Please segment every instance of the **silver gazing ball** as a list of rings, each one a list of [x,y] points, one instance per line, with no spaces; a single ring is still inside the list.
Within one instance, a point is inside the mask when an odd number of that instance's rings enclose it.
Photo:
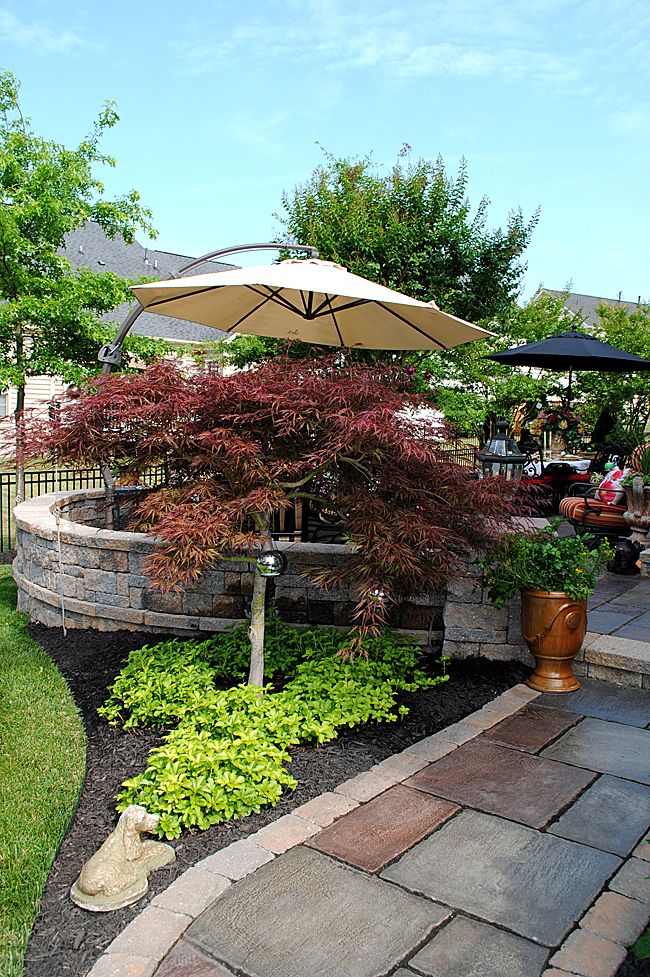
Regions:
[[[285,555],[277,551],[267,551],[258,556],[256,562],[256,567],[261,576],[268,577],[276,577],[282,574],[286,568],[286,560]]]

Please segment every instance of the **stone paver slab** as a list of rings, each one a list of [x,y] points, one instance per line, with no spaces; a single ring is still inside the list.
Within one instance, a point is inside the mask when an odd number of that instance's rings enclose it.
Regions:
[[[347,796],[330,791],[324,793],[302,805],[298,808],[294,809],[293,814],[306,820],[311,823],[325,827],[330,825],[338,818],[348,813],[358,807],[358,802]]]
[[[629,854],[650,824],[650,787],[631,781],[603,775],[548,829],[550,833],[623,856]]]
[[[648,921],[649,910],[647,906],[637,901],[616,892],[608,891],[603,893],[580,922],[580,927],[601,937],[624,946],[630,946],[644,930]]]
[[[422,838],[433,831],[459,810],[459,806],[398,784],[339,820],[307,842],[309,846],[369,871],[375,871],[401,854]]]
[[[650,730],[587,718],[543,751],[542,756],[562,762],[650,785]],[[637,690],[619,689],[622,694]],[[648,692],[641,693],[650,699]]]
[[[428,977],[528,977],[539,977],[545,966],[548,950],[529,941],[484,923],[458,916],[445,926],[408,964]]]
[[[550,963],[556,967],[584,977],[613,977],[626,956],[626,951],[618,945],[586,931],[579,929],[572,933],[558,952],[551,958]]]
[[[392,755],[371,768],[372,772],[392,780],[397,783],[404,780],[427,765],[427,760],[412,754],[407,754],[401,753]]]
[[[644,859],[650,862],[650,833],[647,836],[643,838],[635,849],[633,853],[635,857]]]
[[[610,883],[610,889],[627,896],[647,905],[650,904],[650,875],[647,862],[640,859],[630,858],[622,867]]]
[[[650,723],[650,697],[644,690],[629,688],[620,688],[609,683],[590,679],[584,679],[580,690],[572,693],[558,694],[544,693],[536,700],[539,706],[548,706],[590,717],[628,725],[642,727]]]
[[[234,977],[233,973],[216,961],[212,960],[181,939],[172,949],[156,972],[155,977]]]
[[[643,579],[635,586],[628,590],[619,594],[611,600],[614,605],[622,603],[641,608],[650,608],[650,586],[647,579]]]
[[[232,888],[190,927],[186,937],[202,951],[250,977],[376,977],[388,972],[428,936],[431,930],[450,916],[448,910],[335,861],[315,851],[300,846],[263,867]]]
[[[109,952],[104,954],[98,959],[89,973],[87,977],[152,977],[157,968],[157,961],[146,957]]]
[[[230,880],[211,872],[196,867],[192,867],[179,876],[175,881],[152,900],[152,905],[158,906],[194,917],[198,916],[202,912],[232,884]]]
[[[589,611],[588,622],[590,631],[601,634],[610,634],[613,632],[618,632],[620,628],[639,617],[639,611],[632,612],[621,609],[616,611],[611,604],[606,604],[597,609]]]
[[[433,762],[452,752],[458,748],[458,744],[440,738],[438,733],[416,742],[402,752],[407,755],[414,755],[420,757],[429,762]]]
[[[246,838],[233,843],[225,848],[209,856],[197,863],[197,867],[203,870],[213,872],[234,881],[239,880],[271,860],[275,857],[271,852],[254,844],[250,839]]]
[[[616,856],[536,831],[521,825],[474,811],[464,811],[421,842],[381,873],[381,877],[489,922],[504,926],[522,936],[550,947],[557,946],[567,932],[590,905],[621,861]]]
[[[539,828],[549,823],[558,812],[572,801],[595,777],[592,773],[493,744],[483,735],[479,740],[466,744],[453,753],[414,775],[405,784],[461,804]]]
[[[363,802],[371,799],[394,785],[394,781],[388,778],[383,777],[371,771],[367,771],[361,773],[337,786],[335,792],[348,796],[359,802]]]
[[[319,826],[306,821],[302,817],[297,817],[292,814],[287,814],[261,829],[254,836],[255,843],[264,848],[276,854],[281,854],[304,841],[315,834],[320,830]]]
[[[150,904],[126,926],[111,944],[111,953],[148,957],[159,962],[163,958],[170,948],[181,936],[191,921],[190,916],[156,906]]]
[[[581,720],[577,715],[553,708],[543,708],[532,703],[518,712],[501,722],[484,734],[486,739],[499,744],[528,752],[535,753]]]

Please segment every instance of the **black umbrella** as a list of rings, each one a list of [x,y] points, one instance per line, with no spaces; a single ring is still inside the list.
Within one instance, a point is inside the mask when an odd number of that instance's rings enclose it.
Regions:
[[[517,365],[568,371],[569,377],[567,395],[569,405],[571,400],[572,371],[630,372],[650,370],[650,361],[619,349],[590,335],[573,329],[537,342],[520,346],[484,357],[508,365]]]

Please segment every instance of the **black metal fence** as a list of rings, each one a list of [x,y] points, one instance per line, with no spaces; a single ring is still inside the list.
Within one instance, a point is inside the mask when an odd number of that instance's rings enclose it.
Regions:
[[[104,488],[104,480],[100,468],[92,469],[72,469],[52,470],[38,469],[25,471],[25,499],[27,500],[47,493],[88,488]],[[15,528],[13,512],[16,493],[16,471],[11,471],[0,472],[0,553],[13,549],[15,540]],[[162,480],[162,469],[153,469],[142,477],[142,481],[147,484],[154,484]]]

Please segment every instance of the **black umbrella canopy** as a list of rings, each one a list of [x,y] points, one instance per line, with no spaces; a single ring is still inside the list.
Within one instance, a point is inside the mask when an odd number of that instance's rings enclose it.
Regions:
[[[487,356],[486,358],[508,365],[519,365],[559,370],[578,371],[629,372],[650,370],[650,361],[619,349],[594,337],[573,329],[537,342],[517,347]]]

